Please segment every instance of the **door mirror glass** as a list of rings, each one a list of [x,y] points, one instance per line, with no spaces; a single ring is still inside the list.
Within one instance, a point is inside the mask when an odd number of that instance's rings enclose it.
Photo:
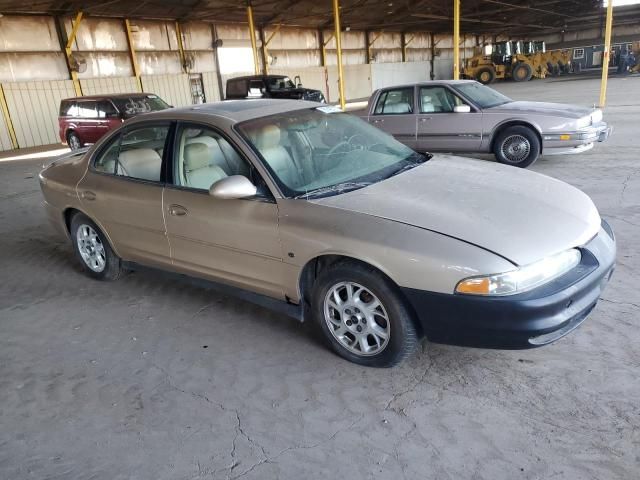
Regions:
[[[457,105],[455,106],[454,107],[454,113],[470,113],[471,111],[471,107],[468,105]]]
[[[211,185],[208,193],[215,198],[222,199],[238,199],[252,197],[256,195],[257,189],[255,185],[246,177],[242,175],[233,175],[218,181]]]

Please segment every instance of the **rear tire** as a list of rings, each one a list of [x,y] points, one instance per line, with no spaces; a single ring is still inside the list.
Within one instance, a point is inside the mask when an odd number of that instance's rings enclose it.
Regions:
[[[76,213],[71,220],[70,235],[74,251],[86,274],[94,279],[107,281],[116,280],[122,276],[125,271],[122,265],[122,261],[114,252],[109,243],[108,239],[95,223],[82,213]]]
[[[69,148],[73,151],[75,151],[83,147],[83,145],[80,139],[77,135],[77,134],[73,132],[69,132],[67,136],[67,141]]]
[[[499,133],[494,142],[494,153],[497,160],[501,163],[521,168],[526,168],[534,163],[540,155],[541,147],[540,140],[534,131],[528,127],[518,125],[507,128]]]
[[[322,332],[326,343],[340,356],[354,363],[372,367],[391,367],[401,362],[414,351],[418,343],[418,336],[411,311],[396,285],[374,268],[357,262],[344,261],[336,264],[321,273],[314,284],[311,295],[313,317],[316,324]]]
[[[475,79],[479,82],[485,85],[490,84],[494,82],[496,77],[496,73],[494,69],[490,67],[480,67],[476,72]]]
[[[532,68],[529,64],[520,62],[515,65],[512,70],[512,77],[514,81],[519,82],[524,82],[528,81],[532,78],[533,72]]]

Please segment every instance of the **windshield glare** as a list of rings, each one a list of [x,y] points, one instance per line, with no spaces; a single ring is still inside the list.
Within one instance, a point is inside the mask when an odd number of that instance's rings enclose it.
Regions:
[[[284,195],[288,197],[309,196],[329,196],[357,188],[361,188],[389,177],[411,166],[423,162],[426,158],[400,143],[393,138],[354,116],[344,113],[328,113],[316,108],[283,113],[238,124],[239,131],[251,144],[254,150],[261,156]]]
[[[283,77],[279,78],[271,78],[267,79],[268,86],[270,91],[282,90],[295,88],[295,86],[291,79],[287,77]]]
[[[462,83],[453,85],[453,88],[468,98],[479,107],[484,109],[493,107],[511,102],[513,100],[498,92],[477,82],[471,82],[467,83]]]

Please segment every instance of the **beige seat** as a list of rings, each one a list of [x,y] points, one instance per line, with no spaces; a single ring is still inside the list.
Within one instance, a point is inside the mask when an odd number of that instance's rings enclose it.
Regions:
[[[395,114],[411,113],[411,107],[409,103],[405,102],[397,102],[399,103],[386,104],[384,108],[384,113],[397,113]]]
[[[118,159],[119,167],[118,174],[135,178],[153,181],[160,181],[160,176],[162,160],[159,154],[154,150],[150,148],[138,148],[120,152]]]
[[[255,141],[256,146],[268,164],[284,184],[291,188],[294,188],[301,183],[299,174],[296,165],[286,149],[281,144],[281,130],[275,125],[267,125],[258,132]]]
[[[186,186],[202,189],[209,189],[212,184],[228,176],[222,168],[217,163],[221,159],[216,160],[212,154],[211,150],[205,143],[191,143],[184,146],[184,171],[186,182]],[[218,147],[223,162],[224,158]]]

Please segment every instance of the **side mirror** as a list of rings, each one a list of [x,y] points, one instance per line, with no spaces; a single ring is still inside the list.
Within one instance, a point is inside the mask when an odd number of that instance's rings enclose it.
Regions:
[[[208,193],[215,198],[220,199],[238,199],[252,197],[256,195],[257,191],[257,187],[247,178],[241,175],[233,175],[218,181],[211,185]]]
[[[471,107],[468,105],[457,105],[455,106],[454,107],[454,113],[470,113],[471,111]]]

